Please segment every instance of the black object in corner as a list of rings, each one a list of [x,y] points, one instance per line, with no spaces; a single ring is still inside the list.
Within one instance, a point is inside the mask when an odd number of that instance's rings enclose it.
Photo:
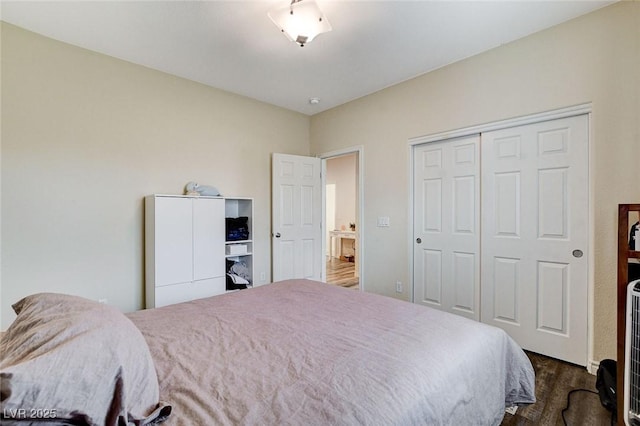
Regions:
[[[606,409],[614,413],[617,411],[617,398],[616,379],[617,361],[610,359],[601,360],[597,373],[596,382],[596,388],[598,391],[601,403]]]

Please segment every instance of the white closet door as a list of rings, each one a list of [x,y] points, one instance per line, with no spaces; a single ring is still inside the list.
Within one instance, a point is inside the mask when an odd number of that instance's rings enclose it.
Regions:
[[[479,135],[423,145],[414,148],[414,302],[479,320],[480,285],[479,174]]]
[[[503,328],[524,348],[581,365],[587,364],[588,287],[588,119],[585,115],[490,132],[482,134],[482,321]]]
[[[190,198],[155,197],[155,268],[156,286],[163,286],[173,284],[189,282],[193,280],[193,258],[192,205]]]
[[[194,280],[201,280],[216,277],[225,276],[225,203],[224,199],[206,199],[193,199],[193,250],[194,254],[193,265],[193,270]]]

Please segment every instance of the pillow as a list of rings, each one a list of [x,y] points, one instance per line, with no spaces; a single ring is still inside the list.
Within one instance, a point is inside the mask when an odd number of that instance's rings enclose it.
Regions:
[[[75,296],[50,293],[41,293],[26,297],[13,305],[17,317],[0,340],[0,419],[9,422],[39,422],[92,425],[142,425],[163,421],[171,413],[171,407],[158,402],[159,390],[155,368],[147,345],[141,333],[129,319],[113,307]]]

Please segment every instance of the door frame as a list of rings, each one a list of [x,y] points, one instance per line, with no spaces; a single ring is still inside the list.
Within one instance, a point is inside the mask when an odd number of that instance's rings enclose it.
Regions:
[[[326,164],[327,160],[338,157],[351,154],[355,154],[357,168],[356,172],[357,178],[357,188],[356,193],[358,199],[356,205],[357,209],[356,216],[356,222],[357,226],[356,230],[358,237],[358,262],[359,290],[364,291],[365,285],[364,252],[365,242],[364,229],[364,145],[358,145],[324,153],[317,155],[321,160],[321,168],[322,172],[321,177],[322,201],[322,227],[323,233],[322,248],[321,252],[323,257],[322,268],[322,281],[326,282],[326,262],[324,258],[326,255],[326,238],[324,238],[326,223],[325,213],[326,209]]]
[[[408,142],[409,197],[408,198],[408,249],[407,253],[413,254],[414,216],[414,156],[416,146],[465,136],[529,124],[581,115],[588,115],[588,158],[587,162],[588,174],[588,246],[588,299],[587,368],[591,374],[595,374],[598,368],[599,362],[593,360],[594,320],[594,251],[595,228],[594,223],[594,203],[593,166],[592,161],[594,154],[593,132],[591,128],[592,118],[592,102],[583,104],[522,116],[432,134],[410,138]],[[411,302],[415,302],[415,289],[413,273],[414,264],[412,254],[408,258],[408,272]]]

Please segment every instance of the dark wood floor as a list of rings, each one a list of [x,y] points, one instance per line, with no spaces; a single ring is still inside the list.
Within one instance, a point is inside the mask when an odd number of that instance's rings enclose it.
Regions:
[[[355,262],[348,262],[335,258],[327,259],[326,267],[327,279],[327,283],[337,285],[348,288],[355,289],[359,289],[359,281],[358,277],[355,277]]]
[[[596,377],[588,373],[585,368],[537,354],[527,352],[536,373],[536,403],[526,407],[519,407],[515,415],[507,414],[501,424],[503,426],[523,425],[582,426],[611,426],[611,413],[602,406],[598,395],[594,393],[581,391],[572,393],[569,409],[565,411],[566,424],[563,420],[562,412],[567,406],[567,396],[572,389],[586,389],[596,392],[595,384]]]

